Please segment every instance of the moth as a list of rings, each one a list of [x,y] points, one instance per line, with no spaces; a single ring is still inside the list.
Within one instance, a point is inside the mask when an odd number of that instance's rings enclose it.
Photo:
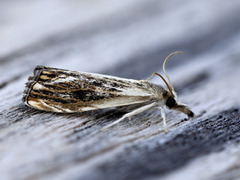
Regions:
[[[73,71],[61,69],[42,66],[37,66],[34,71],[34,75],[29,77],[23,94],[23,102],[27,105],[33,108],[45,111],[63,113],[71,113],[116,107],[138,107],[127,113],[117,120],[104,127],[103,129],[109,128],[118,123],[126,118],[129,118],[152,108],[159,108],[161,111],[161,115],[163,119],[163,126],[166,133],[167,133],[167,127],[165,113],[163,107],[165,106],[169,109],[179,111],[185,114],[189,117],[193,117],[194,113],[189,109],[187,105],[178,102],[177,97],[169,77],[165,70],[165,66],[170,57],[176,54],[183,53],[178,51],[170,54],[165,60],[163,64],[163,70],[168,80],[168,82],[159,74],[155,72],[148,80],[138,80],[128,79],[105,75]],[[150,82],[154,75],[158,75],[166,83],[167,89],[161,86]]]

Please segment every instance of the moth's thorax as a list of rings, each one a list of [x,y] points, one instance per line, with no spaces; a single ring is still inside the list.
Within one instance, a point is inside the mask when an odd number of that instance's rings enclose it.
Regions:
[[[148,81],[144,81],[144,83],[146,83],[148,85],[149,89],[152,93],[154,98],[155,99],[159,102],[161,103],[162,102],[164,103],[169,96],[171,95],[168,90],[167,90],[163,87],[161,86]]]

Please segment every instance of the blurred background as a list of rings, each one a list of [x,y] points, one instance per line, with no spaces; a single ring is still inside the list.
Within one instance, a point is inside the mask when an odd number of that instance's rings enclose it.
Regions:
[[[239,112],[235,109],[240,107],[240,59],[240,0],[196,0],[122,0],[118,1],[102,0],[16,0],[0,0],[0,7],[0,162],[0,173],[1,179],[37,179],[45,178],[62,179],[86,179],[93,177],[106,180],[112,177],[136,179],[168,174],[170,179],[186,179],[186,174],[191,175],[192,179],[211,179],[215,172],[221,180],[225,171],[231,175],[233,167],[237,167],[234,172],[239,178]],[[179,96],[198,116],[192,121],[186,121],[185,116],[171,111],[167,111],[170,133],[166,136],[162,130],[161,119],[159,122],[160,113],[150,112],[121,124],[111,132],[99,132],[100,128],[117,117],[104,115],[99,118],[93,113],[78,115],[58,115],[42,112],[26,107],[21,100],[25,82],[36,66],[41,65],[79,71],[100,73],[128,78],[141,79],[147,78],[154,72],[162,73],[162,64],[167,55],[175,51],[183,51],[184,55],[175,55],[167,64],[167,71]],[[164,84],[157,76],[153,81],[160,84]],[[174,171],[178,168],[183,168],[183,171]],[[232,145],[237,145],[236,149],[231,149]],[[206,157],[203,162],[202,156]]]
[[[236,47],[236,42],[239,42],[240,18],[240,2],[235,0],[225,1],[214,0],[202,1],[197,1],[185,0],[181,1],[173,0],[168,1],[156,0],[134,0],[130,1],[124,0],[120,1],[98,0],[80,1],[82,0],[54,0],[46,1],[42,0],[38,1],[24,0],[15,1],[11,0],[4,0],[0,2],[0,61],[1,65],[0,70],[1,74],[6,75],[6,71],[16,78],[21,74],[27,72],[32,69],[37,65],[43,65],[89,72],[99,72],[131,78],[146,78],[154,71],[159,71],[165,57],[170,53],[177,50],[183,51],[186,55],[177,57],[182,60],[176,60],[174,63],[169,60],[169,69],[172,65],[181,64],[189,60],[194,61],[195,57],[211,53],[218,54],[219,52],[228,50],[235,51]],[[16,69],[12,67],[21,67],[21,69]]]

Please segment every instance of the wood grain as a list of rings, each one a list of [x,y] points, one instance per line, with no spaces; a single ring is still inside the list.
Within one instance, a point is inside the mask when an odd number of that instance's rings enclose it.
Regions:
[[[240,88],[239,79],[240,55],[239,51],[240,43],[240,2],[232,0],[220,3],[216,0],[204,1],[161,1],[149,0],[111,2],[113,1],[52,1],[47,3],[21,0],[17,2],[11,1],[0,1],[1,22],[0,35],[0,154],[0,170],[1,180],[16,179],[72,179],[164,179],[169,180],[190,178],[198,180],[203,179],[238,179],[240,170],[239,162],[240,122]],[[136,116],[130,120],[126,120],[106,131],[99,131],[103,127],[126,113],[117,109],[110,109],[72,114],[59,114],[43,112],[29,108],[23,104],[22,99],[24,87],[28,77],[37,65],[41,65],[73,70],[102,73],[126,78],[145,79],[155,71],[162,74],[161,66],[164,59],[168,54],[177,50],[183,51],[184,55],[174,56],[169,62],[166,68],[181,102],[187,103],[198,117],[188,121],[185,116],[179,113],[167,110],[168,127],[169,133],[165,136],[160,112],[156,110],[151,110]],[[160,78],[155,77],[152,82],[163,85]]]

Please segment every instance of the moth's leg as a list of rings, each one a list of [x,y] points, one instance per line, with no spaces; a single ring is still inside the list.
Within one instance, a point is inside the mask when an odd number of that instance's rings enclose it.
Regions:
[[[161,107],[160,106],[161,114],[161,115],[163,119],[163,125],[165,133],[167,134],[168,132],[166,120],[166,117],[164,109]]]
[[[154,107],[158,106],[159,105],[155,102],[150,104],[149,104],[136,109],[126,114],[119,119],[108,125],[102,128],[102,130],[104,130],[115,125],[116,124],[120,122],[126,118],[129,118],[135,115],[145,111]]]

